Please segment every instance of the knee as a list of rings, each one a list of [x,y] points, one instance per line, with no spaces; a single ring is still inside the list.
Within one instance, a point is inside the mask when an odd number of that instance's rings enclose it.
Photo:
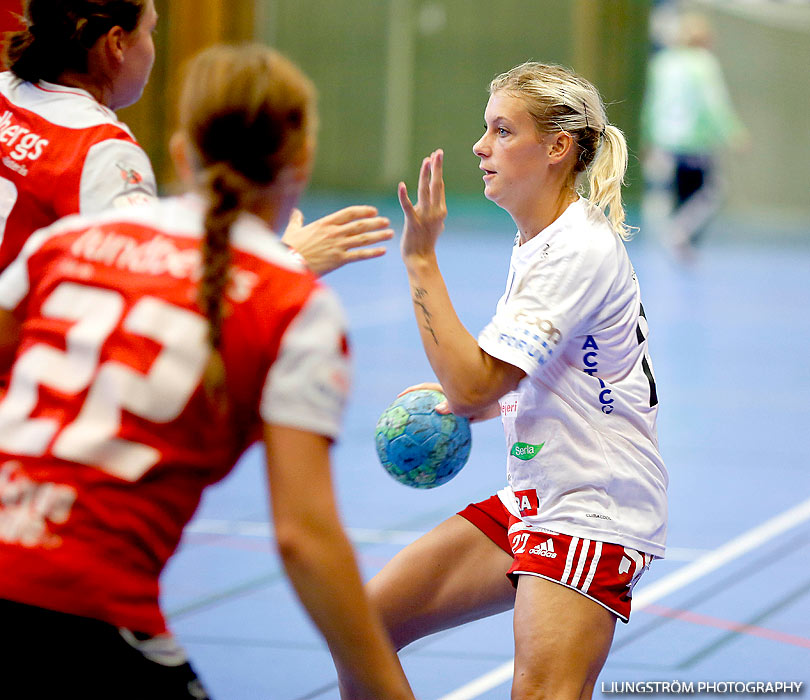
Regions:
[[[534,674],[530,676],[516,673],[511,690],[511,700],[583,700],[591,697],[592,684],[581,684],[570,677],[551,675],[546,676]]]
[[[407,635],[407,618],[403,616],[401,608],[385,585],[381,585],[377,580],[373,579],[366,584],[365,591],[371,605],[378,614],[384,628],[397,652],[414,640]]]

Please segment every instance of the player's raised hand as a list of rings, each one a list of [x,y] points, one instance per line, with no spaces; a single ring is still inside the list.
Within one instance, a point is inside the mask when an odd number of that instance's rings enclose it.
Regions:
[[[405,183],[400,181],[398,188],[398,197],[405,216],[405,222],[401,244],[402,257],[428,255],[432,254],[437,240],[444,227],[444,223],[447,213],[443,175],[443,152],[440,148],[423,160],[420,170],[417,192],[418,196],[416,206],[410,201]]]
[[[387,218],[379,216],[376,207],[363,205],[348,206],[304,226],[302,213],[296,209],[292,213],[287,227],[282,237],[283,241],[301,255],[314,273],[321,276],[346,264],[378,257],[385,253],[385,248],[374,245],[391,239],[394,233]]]

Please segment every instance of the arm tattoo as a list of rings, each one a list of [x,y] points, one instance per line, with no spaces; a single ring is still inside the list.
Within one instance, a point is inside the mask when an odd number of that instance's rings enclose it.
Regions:
[[[424,299],[428,294],[426,290],[422,288],[416,287],[413,290],[413,304],[421,310],[424,321],[422,328],[429,332],[433,339],[435,344],[438,346],[439,342],[431,323],[432,314],[427,307]]]

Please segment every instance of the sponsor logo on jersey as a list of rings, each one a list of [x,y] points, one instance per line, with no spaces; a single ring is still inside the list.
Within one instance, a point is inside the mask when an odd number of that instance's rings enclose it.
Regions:
[[[61,538],[49,531],[48,523],[64,524],[68,519],[77,494],[75,489],[67,485],[52,483],[39,483],[30,479],[23,473],[22,464],[16,461],[8,461],[0,465],[0,541],[30,547],[42,546],[48,548],[55,548],[61,544]]]
[[[583,365],[583,371],[590,376],[595,377],[599,383],[598,399],[602,412],[608,416],[614,409],[613,404],[615,400],[611,397],[612,391],[599,376],[595,376],[598,369],[598,362],[599,358],[598,354],[599,348],[593,335],[588,335],[582,347],[583,353],[582,359]]]
[[[90,227],[73,242],[70,251],[75,258],[113,267],[138,274],[157,275],[168,275],[177,279],[187,279],[197,283],[202,277],[201,252],[196,248],[179,249],[170,238],[159,234],[147,240],[140,240],[113,230],[104,230],[98,227]],[[251,295],[259,279],[254,272],[236,267],[231,267],[230,280],[225,292],[229,299],[238,303],[246,301]]]
[[[498,341],[516,349],[534,360],[540,364],[544,364],[548,356],[552,355],[553,351],[547,342],[540,339],[540,336],[535,333],[530,333],[527,329],[523,329],[522,334],[525,337],[519,337],[506,333],[501,332],[498,336]]]
[[[139,172],[132,168],[117,162],[116,166],[119,170],[121,176],[125,183],[131,185],[138,185],[142,183],[144,178]]]
[[[517,311],[514,316],[515,321],[532,326],[538,329],[541,333],[545,335],[548,341],[557,345],[562,338],[562,334],[560,330],[554,326],[553,322],[547,319],[541,319],[524,311]]]
[[[537,515],[538,506],[538,497],[536,489],[529,489],[527,490],[520,490],[514,492],[517,506],[520,513],[521,517]]]
[[[134,191],[129,191],[119,195],[113,200],[112,205],[115,208],[124,208],[135,205],[154,201],[154,197],[142,190],[136,190]]]
[[[554,550],[553,538],[549,538],[548,540],[537,545],[528,552],[532,554],[548,558],[556,558],[557,554]]]
[[[500,403],[500,409],[502,416],[508,416],[516,414],[518,409],[518,399],[516,398],[512,401],[507,403],[503,402]]]
[[[29,171],[27,167],[24,164],[18,163],[12,160],[7,156],[2,157],[2,163],[9,169],[18,173],[23,176],[27,176]]]
[[[36,160],[41,156],[49,141],[25,127],[15,123],[11,110],[6,110],[0,117],[0,147],[7,151],[11,149],[8,155],[13,161]]]
[[[520,442],[515,442],[511,448],[509,454],[523,461],[532,460],[540,451],[545,443],[535,444]]]
[[[523,311],[518,311],[513,317],[518,326],[509,332],[501,332],[498,337],[498,341],[516,349],[542,365],[554,353],[554,346],[558,345],[562,337],[561,331],[555,327],[551,321],[539,318]]]

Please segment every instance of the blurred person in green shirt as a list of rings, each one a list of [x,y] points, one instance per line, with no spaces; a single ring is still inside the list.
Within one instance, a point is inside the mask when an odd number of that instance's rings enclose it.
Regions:
[[[642,117],[642,136],[646,151],[644,161],[645,179],[647,184],[646,213],[662,217],[662,241],[679,259],[688,260],[693,257],[696,245],[719,208],[723,197],[722,179],[717,166],[718,154],[725,149],[742,146],[747,139],[746,130],[733,108],[718,60],[711,51],[712,33],[708,22],[702,15],[688,14],[680,18],[677,42],[654,53],[650,61]]]

